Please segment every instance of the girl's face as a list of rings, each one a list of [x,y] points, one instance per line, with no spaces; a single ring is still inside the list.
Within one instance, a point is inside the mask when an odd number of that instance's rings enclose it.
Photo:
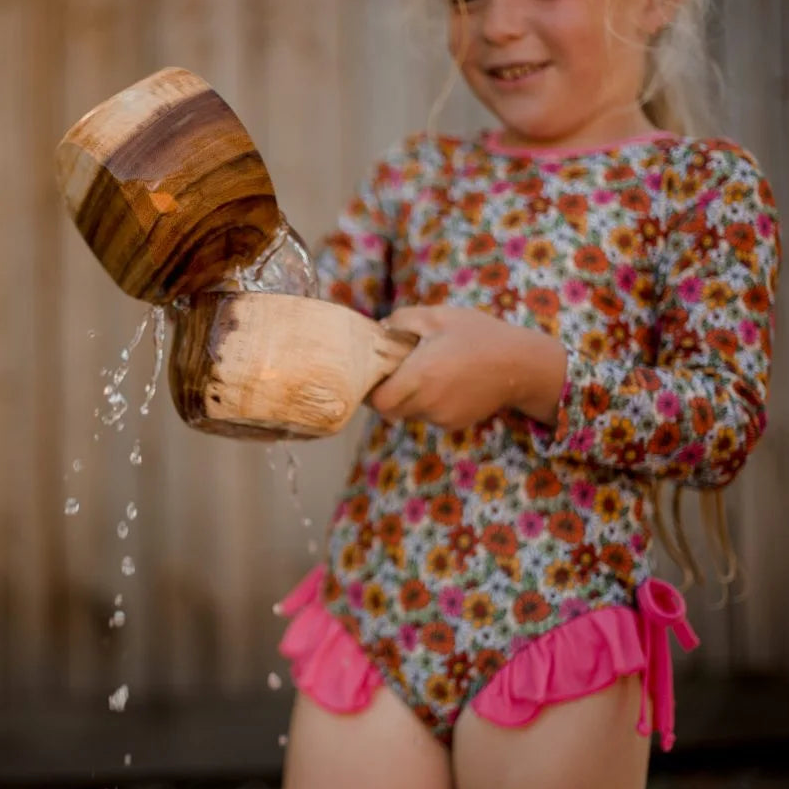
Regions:
[[[647,131],[650,127],[637,102],[645,77],[647,48],[653,35],[669,21],[671,7],[681,0],[450,0],[449,47],[472,91],[505,125],[504,141],[510,144],[547,145],[600,142]]]

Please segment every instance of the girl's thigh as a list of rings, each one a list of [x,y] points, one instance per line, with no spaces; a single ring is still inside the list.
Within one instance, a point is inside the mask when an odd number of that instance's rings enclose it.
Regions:
[[[411,710],[387,687],[380,687],[375,691],[371,705],[360,713],[336,714],[327,711],[302,694],[297,695],[291,720],[288,748],[285,761],[283,789],[368,789],[452,789],[450,754],[431,734]]]
[[[461,715],[456,726],[453,753],[457,789],[524,789],[528,787],[553,789],[644,789],[647,777],[650,740],[636,732],[641,700],[641,680],[637,675],[619,680],[608,688],[584,698],[546,707],[535,720],[523,728],[510,729],[497,726],[477,716],[469,705]]]

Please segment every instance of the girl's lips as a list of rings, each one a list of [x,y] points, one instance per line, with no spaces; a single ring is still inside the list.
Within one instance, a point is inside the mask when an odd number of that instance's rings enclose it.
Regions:
[[[493,67],[486,70],[488,76],[498,87],[519,87],[525,85],[541,74],[550,66],[550,62],[544,62],[542,63],[519,63]]]

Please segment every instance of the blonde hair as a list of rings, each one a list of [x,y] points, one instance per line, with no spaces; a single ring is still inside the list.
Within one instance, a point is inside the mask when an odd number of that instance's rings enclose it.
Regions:
[[[648,48],[645,80],[639,101],[650,122],[658,128],[686,136],[699,137],[717,134],[719,130],[719,100],[723,93],[721,73],[710,54],[707,31],[713,0],[675,0],[678,4],[673,18],[656,36]],[[739,579],[746,583],[746,575],[734,549],[727,521],[723,493],[720,489],[700,492],[701,517],[709,554],[722,589],[722,596],[717,606],[722,607],[728,603],[730,586]],[[682,508],[683,485],[675,484],[671,492],[672,535],[665,524],[662,501],[667,483],[656,479],[651,490],[655,530],[668,555],[682,571],[682,589],[705,582],[705,573],[693,553],[685,530]],[[431,110],[428,122],[428,134],[434,137],[437,118],[447,101],[460,73],[459,65],[464,60],[468,41],[464,31],[452,70]],[[458,0],[458,12],[467,16],[466,0]]]

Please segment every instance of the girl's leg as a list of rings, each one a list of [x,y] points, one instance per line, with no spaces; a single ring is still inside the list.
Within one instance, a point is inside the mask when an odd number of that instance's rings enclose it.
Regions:
[[[453,756],[457,789],[523,789],[528,786],[552,789],[644,789],[647,777],[650,740],[635,731],[641,700],[641,678],[635,675],[620,680],[605,690],[580,699],[546,707],[536,719],[523,728],[511,729],[499,727],[477,716],[469,705],[465,708],[456,725]]]
[[[375,691],[370,707],[358,713],[336,714],[327,711],[301,693],[297,695],[290,726],[289,744],[286,756],[283,789],[386,789],[452,789],[449,753],[431,734],[411,710],[385,685]]]

